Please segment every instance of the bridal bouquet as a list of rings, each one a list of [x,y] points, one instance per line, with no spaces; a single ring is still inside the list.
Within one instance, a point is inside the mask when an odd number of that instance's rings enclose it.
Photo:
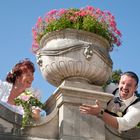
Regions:
[[[36,95],[38,94],[35,95],[32,90],[28,89],[26,89],[22,94],[15,99],[15,104],[18,106],[22,106],[22,107],[24,111],[22,118],[22,128],[23,128],[27,125],[31,125],[32,123],[33,118],[32,115],[33,109],[37,108],[39,109],[43,109],[43,105],[44,107],[43,103],[41,103],[38,96],[40,94]]]

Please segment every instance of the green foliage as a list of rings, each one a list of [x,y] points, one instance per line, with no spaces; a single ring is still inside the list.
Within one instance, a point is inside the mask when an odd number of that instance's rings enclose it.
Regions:
[[[121,77],[122,72],[119,68],[119,70],[114,70],[112,74],[112,78],[108,81],[111,83],[111,82],[114,83],[118,83],[119,84],[120,77]]]
[[[112,75],[110,79],[103,85],[103,89],[105,89],[107,85],[109,85],[111,83],[119,84],[120,77],[121,77],[122,72],[119,68],[119,70],[114,70],[112,73]]]

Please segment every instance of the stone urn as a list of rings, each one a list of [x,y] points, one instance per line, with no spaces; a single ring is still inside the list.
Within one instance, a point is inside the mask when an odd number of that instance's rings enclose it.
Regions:
[[[93,33],[85,31],[72,29],[66,29],[59,31],[55,31],[44,35],[40,42],[40,44],[41,48],[38,50],[36,54],[37,62],[40,68],[40,70],[44,78],[51,84],[57,87],[65,80],[66,80],[88,82],[92,84],[100,86],[104,84],[111,76],[112,72],[112,61],[109,54],[110,45],[107,40]]]

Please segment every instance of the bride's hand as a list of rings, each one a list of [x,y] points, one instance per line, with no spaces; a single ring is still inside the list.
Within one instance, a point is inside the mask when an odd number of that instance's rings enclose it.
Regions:
[[[40,109],[35,108],[35,109],[32,110],[32,118],[35,120],[39,120],[40,118]]]

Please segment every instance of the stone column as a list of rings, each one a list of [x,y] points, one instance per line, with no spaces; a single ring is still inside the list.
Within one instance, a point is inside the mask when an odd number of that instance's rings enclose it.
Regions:
[[[100,119],[95,116],[81,114],[79,110],[79,106],[84,103],[91,104],[95,104],[95,100],[98,99],[101,103],[102,107],[105,107],[107,102],[112,96],[113,95],[103,92],[103,91],[101,87],[92,85],[88,83],[81,81],[78,82],[74,81],[70,81],[66,80],[59,86],[53,96],[53,99],[54,97],[56,101],[55,104],[56,106],[59,110],[59,139],[64,140],[105,140],[105,134],[104,123]],[[49,106],[53,106],[52,104],[54,103],[52,98],[50,103],[51,105]]]

